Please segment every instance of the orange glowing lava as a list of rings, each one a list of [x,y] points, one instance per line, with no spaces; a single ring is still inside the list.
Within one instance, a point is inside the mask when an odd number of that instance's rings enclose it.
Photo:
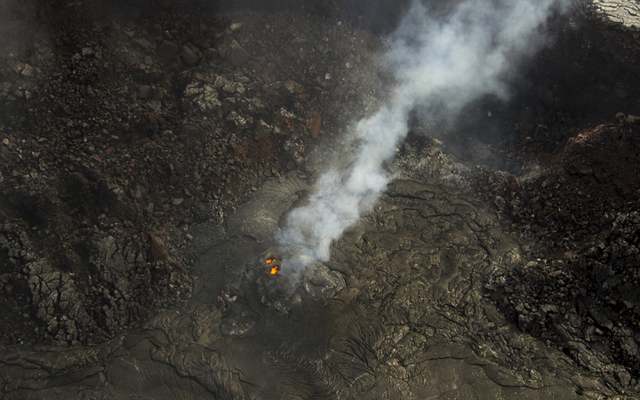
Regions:
[[[279,270],[279,266],[274,264],[270,270],[270,274],[275,275]],[[267,264],[271,264],[275,262],[276,260],[276,258],[272,258],[265,260],[266,265]]]

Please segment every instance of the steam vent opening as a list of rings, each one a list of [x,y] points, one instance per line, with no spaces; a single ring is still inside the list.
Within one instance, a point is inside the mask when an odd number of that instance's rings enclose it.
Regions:
[[[640,6],[634,0],[310,0],[132,0],[0,0],[0,385],[3,399],[48,398],[207,399],[640,399],[640,250],[640,109]]]

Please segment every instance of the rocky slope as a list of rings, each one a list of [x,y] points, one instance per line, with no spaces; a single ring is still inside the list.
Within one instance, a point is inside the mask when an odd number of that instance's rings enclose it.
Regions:
[[[340,22],[290,11],[275,15],[245,11],[223,16],[182,2],[144,8],[144,4],[68,3],[33,2],[13,5],[10,20],[17,30],[3,32],[2,105],[2,212],[3,221],[2,284],[3,319],[1,336],[8,342],[83,343],[100,342],[161,308],[169,307],[190,296],[189,261],[181,258],[177,249],[190,239],[183,234],[193,221],[222,220],[226,211],[258,186],[263,179],[293,170],[322,142],[326,145],[377,96],[382,85],[371,79],[372,57],[380,46],[375,38],[349,21]]]

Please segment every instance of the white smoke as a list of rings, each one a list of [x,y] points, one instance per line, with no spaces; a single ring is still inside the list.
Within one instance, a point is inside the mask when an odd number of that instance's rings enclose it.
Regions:
[[[418,105],[432,102],[448,113],[454,113],[471,101],[487,94],[493,94],[504,99],[508,96],[507,88],[498,78],[524,55],[533,53],[540,48],[544,38],[544,25],[550,14],[567,6],[570,0],[468,0],[459,4],[453,12],[438,20],[431,18],[427,10],[418,0],[414,0],[408,13],[394,34],[386,60],[393,69],[398,85],[387,104],[372,116],[360,121],[356,129],[361,141],[360,147],[350,167],[342,170],[331,170],[319,178],[307,205],[291,211],[287,218],[287,227],[279,232],[278,239],[281,244],[295,247],[299,250],[285,262],[299,272],[315,260],[324,261],[329,260],[331,243],[359,219],[361,211],[385,189],[392,176],[382,168],[383,163],[393,157],[397,145],[408,133],[408,113]]]

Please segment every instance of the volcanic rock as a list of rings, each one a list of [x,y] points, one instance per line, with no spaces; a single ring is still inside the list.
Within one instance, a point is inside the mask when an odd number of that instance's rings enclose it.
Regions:
[[[521,261],[517,243],[492,224],[497,216],[461,194],[411,181],[396,181],[368,216],[335,245],[329,262],[311,265],[304,277],[304,290],[270,290],[270,302],[261,301],[261,287],[295,281],[294,275],[268,275],[258,250],[267,244],[233,233],[261,225],[272,232],[279,227],[263,220],[277,220],[283,208],[279,206],[250,212],[250,208],[263,207],[266,199],[286,201],[305,185],[294,177],[260,190],[251,204],[231,221],[231,236],[214,232],[226,229],[212,222],[200,225],[197,236],[209,241],[201,254],[199,270],[206,273],[216,270],[218,277],[237,289],[219,291],[203,286],[189,306],[159,314],[147,321],[141,330],[124,334],[98,347],[69,349],[62,358],[56,349],[50,356],[40,355],[37,349],[5,349],[0,364],[3,376],[18,374],[29,388],[38,385],[44,395],[85,387],[92,397],[153,394],[155,398],[167,398],[166,393],[187,397],[202,393],[230,393],[232,398],[256,398],[295,391],[305,398],[312,392],[323,398],[335,393],[342,398],[366,398],[377,393],[399,393],[405,398],[443,398],[454,393],[467,399],[491,394],[490,398],[555,398],[578,399],[587,386],[594,394],[612,394],[603,382],[588,376],[570,362],[567,356],[532,341],[497,316],[493,305],[483,299],[480,277],[496,265],[514,265]],[[585,362],[593,364],[594,353],[577,343],[573,348]],[[266,370],[271,374],[293,374],[273,385],[263,378]],[[220,308],[200,302],[212,293],[221,293]],[[105,238],[105,248],[113,259],[119,247],[112,238]],[[47,378],[41,371],[77,378],[73,381]],[[5,388],[14,397],[32,389]],[[101,376],[105,385],[90,386],[96,374]],[[67,332],[75,332],[67,321],[59,321]],[[616,370],[622,382],[630,378],[621,370]],[[527,361],[526,369],[510,367]],[[163,390],[150,383],[161,379]],[[323,368],[300,368],[300,365],[319,365]],[[191,385],[179,383],[190,376]],[[11,360],[11,365],[3,365],[2,360]],[[279,308],[287,302],[291,309]]]
[[[317,263],[310,266],[307,270],[303,278],[304,286],[308,294],[313,297],[332,297],[345,287],[345,280],[339,272],[329,270],[324,264]]]
[[[300,94],[304,91],[304,90],[303,86],[294,81],[290,79],[284,83],[284,84],[282,88],[283,94],[290,97]]]
[[[193,66],[197,65],[201,58],[202,58],[202,54],[198,48],[194,45],[190,43],[186,43],[186,44],[182,46],[180,50],[180,54],[185,61],[190,65]]]
[[[158,46],[156,51],[158,56],[166,60],[171,60],[177,55],[179,50],[179,46],[175,43],[169,40],[165,40]]]
[[[233,65],[237,66],[241,66],[250,60],[250,55],[242,48],[238,42],[234,40],[229,44],[228,49],[226,56]],[[220,53],[225,53],[219,49]]]
[[[461,117],[438,120],[436,109],[413,110],[409,135],[385,169],[402,180],[392,184],[376,206],[363,211],[363,219],[333,244],[329,260],[304,271],[290,266],[271,276],[259,256],[280,246],[273,236],[286,222],[286,211],[308,200],[317,172],[347,163],[358,139],[349,134],[352,123],[378,109],[393,92],[395,77],[378,61],[388,42],[367,28],[380,9],[403,13],[402,2],[329,2],[304,3],[257,12],[242,10],[221,16],[199,2],[172,0],[172,10],[147,10],[158,2],[10,2],[0,20],[0,51],[0,348],[0,383],[4,397],[101,398],[373,398],[632,398],[638,391],[639,254],[638,247],[638,83],[635,3],[626,1],[580,1],[564,15],[551,15],[543,51],[502,76],[515,102],[484,98],[462,110]],[[256,2],[219,2],[223,10]],[[460,2],[426,2],[435,7]]]
[[[596,13],[603,18],[613,23],[620,24],[625,27],[633,29],[640,30],[640,6],[635,1],[629,0],[595,0],[588,5]]]
[[[255,131],[255,138],[256,140],[261,141],[265,139],[272,133],[273,129],[273,127],[268,124],[264,121],[260,120],[257,125]]]

